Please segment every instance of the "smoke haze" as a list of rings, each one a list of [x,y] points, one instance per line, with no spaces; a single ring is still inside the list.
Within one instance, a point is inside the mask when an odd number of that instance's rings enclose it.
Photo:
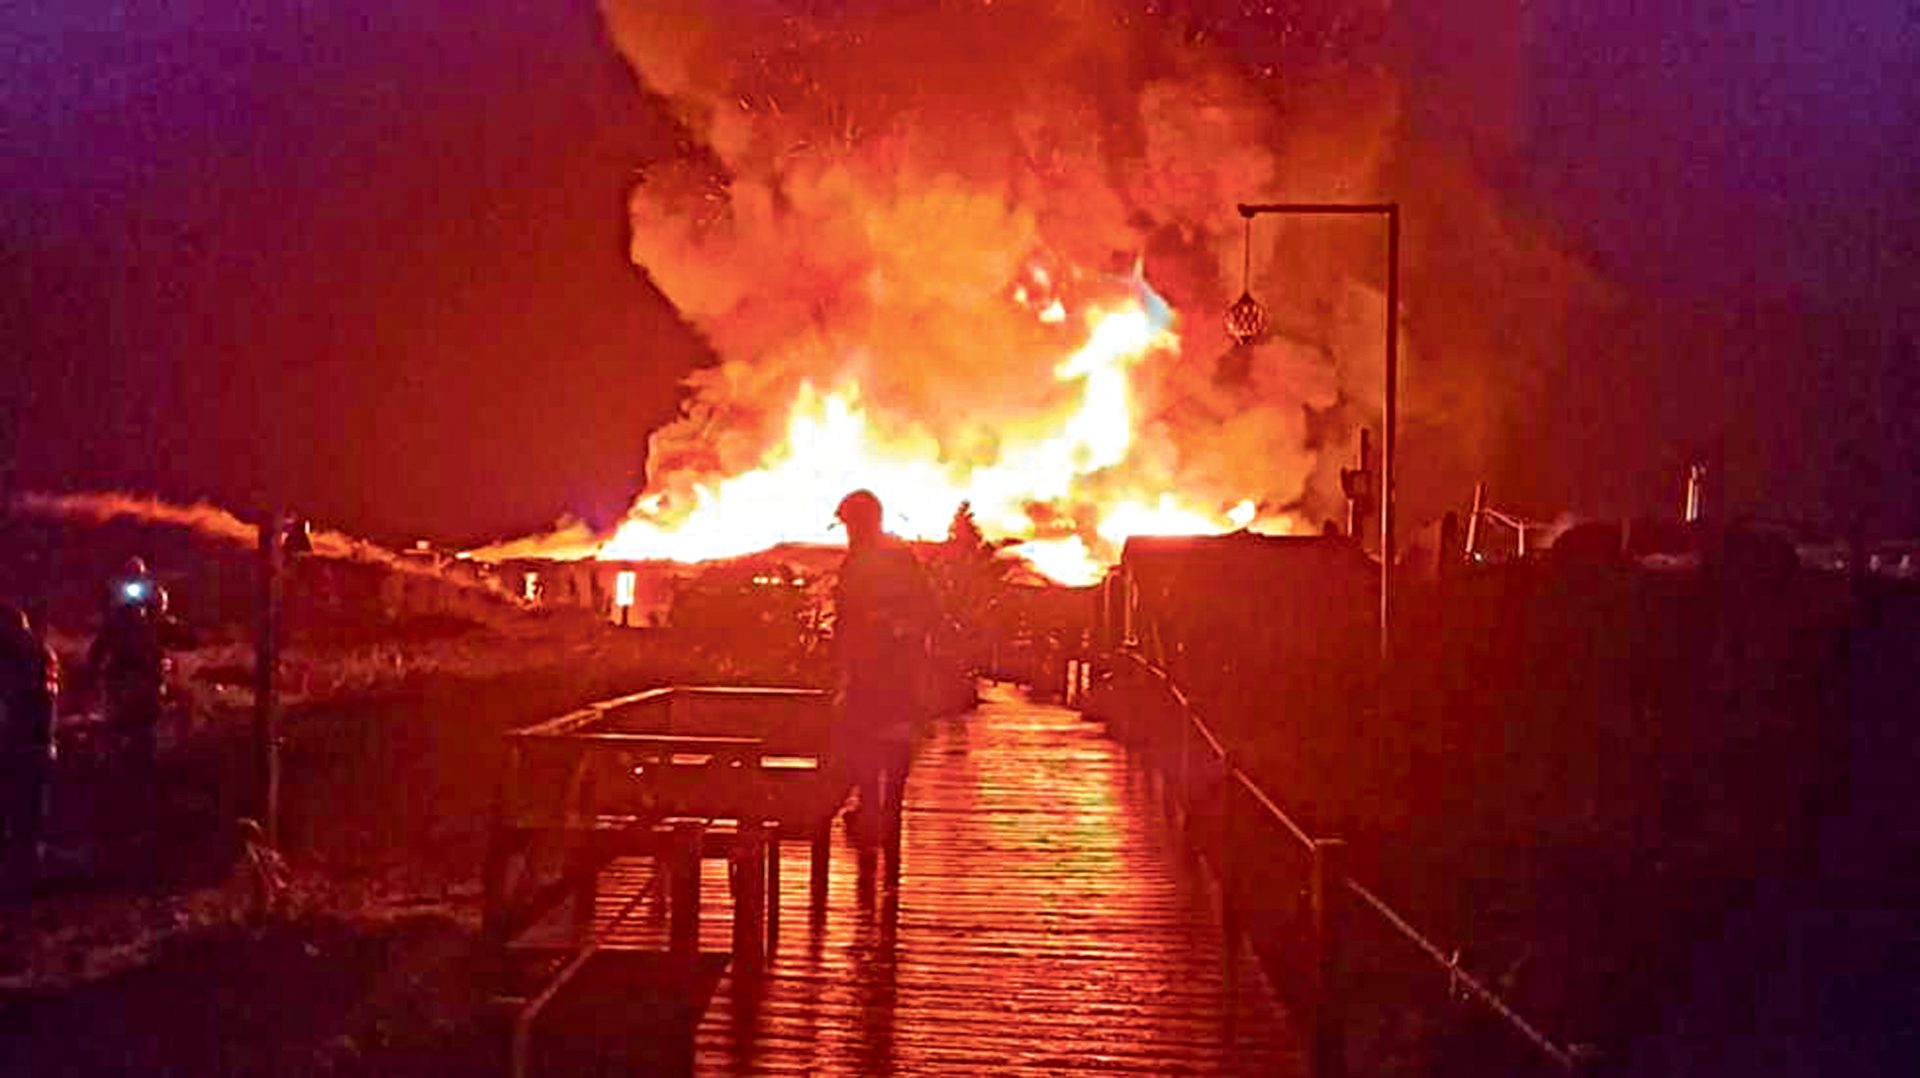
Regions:
[[[1402,470],[1402,502],[1417,513],[1455,497],[1485,466],[1488,432],[1506,409],[1522,406],[1558,352],[1571,297],[1595,289],[1585,272],[1503,214],[1459,159],[1404,135],[1399,84],[1378,62],[1322,63],[1264,73],[1175,20],[1103,3],[861,5],[830,15],[800,3],[608,2],[602,5],[612,37],[646,89],[666,100],[685,134],[679,155],[650,166],[631,197],[632,257],[722,358],[689,378],[684,416],[652,437],[648,484],[668,520],[697,482],[753,468],[779,436],[799,386],[857,384],[869,415],[893,440],[922,442],[944,462],[991,463],[999,438],[1050,408],[1063,337],[1011,298],[1053,288],[1073,301],[1117,289],[1135,266],[1175,311],[1182,348],[1134,370],[1141,434],[1125,467],[1129,477],[1204,500],[1256,495],[1264,512],[1285,511],[1310,523],[1339,512],[1338,467],[1350,463],[1358,427],[1378,427],[1383,367],[1385,230],[1372,220],[1262,218],[1254,223],[1251,289],[1271,311],[1273,332],[1251,348],[1233,349],[1219,315],[1242,288],[1242,200],[1401,200],[1406,210],[1403,433],[1422,461]]]

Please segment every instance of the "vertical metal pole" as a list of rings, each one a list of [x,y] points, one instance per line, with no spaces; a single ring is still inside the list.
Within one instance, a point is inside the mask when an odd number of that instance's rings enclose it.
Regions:
[[[1382,452],[1380,505],[1381,543],[1379,629],[1379,650],[1383,665],[1390,657],[1391,593],[1394,551],[1394,490],[1398,408],[1398,332],[1400,216],[1398,203],[1387,205],[1388,244],[1388,273],[1386,302],[1384,434]]]
[[[256,642],[253,729],[258,820],[270,846],[279,847],[280,764],[277,694],[277,660],[283,555],[281,536],[282,509],[276,506],[268,522],[261,527],[258,541],[260,589]]]
[[[1314,961],[1312,1075],[1316,1078],[1344,1078],[1346,1074],[1344,980],[1346,843],[1339,839],[1315,839],[1312,848],[1311,908]]]

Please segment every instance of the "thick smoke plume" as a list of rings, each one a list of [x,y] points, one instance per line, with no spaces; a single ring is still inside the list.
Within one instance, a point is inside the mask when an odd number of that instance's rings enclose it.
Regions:
[[[1337,474],[1361,425],[1378,427],[1383,367],[1384,239],[1373,221],[1259,221],[1254,225],[1251,288],[1272,310],[1274,331],[1252,348],[1232,348],[1219,314],[1242,290],[1242,201],[1400,199],[1409,218],[1403,337],[1408,433],[1430,443],[1401,479],[1448,498],[1483,468],[1488,425],[1525,394],[1556,345],[1557,321],[1497,314],[1512,286],[1535,313],[1561,302],[1583,274],[1504,218],[1463,167],[1404,134],[1397,81],[1374,63],[1267,73],[1133,4],[1081,2],[849,4],[605,0],[612,37],[645,88],[670,107],[686,135],[679,154],[650,166],[631,197],[632,257],[710,343],[721,361],[690,376],[684,417],[653,435],[649,457],[649,513],[669,522],[697,482],[754,468],[777,439],[802,383],[828,388],[856,382],[868,414],[893,440],[920,442],[943,461],[990,462],[1000,440],[1055,404],[1054,366],[1072,343],[1032,309],[1051,292],[1075,303],[1122,289],[1136,268],[1177,313],[1182,348],[1135,371],[1142,429],[1126,468],[1130,482],[1228,503],[1252,493],[1265,516],[1309,525],[1340,510]]]
[[[24,514],[53,519],[101,524],[121,519],[180,528],[219,543],[249,549],[257,547],[260,526],[243,520],[230,511],[206,502],[179,504],[151,496],[120,492],[38,493],[28,492],[13,497],[7,507]],[[413,560],[372,542],[333,530],[315,529],[310,534],[314,556],[379,565],[394,571],[432,576],[440,576],[430,565]]]

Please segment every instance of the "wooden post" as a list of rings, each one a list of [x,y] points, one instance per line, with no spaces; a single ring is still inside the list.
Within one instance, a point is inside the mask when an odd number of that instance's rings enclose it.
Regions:
[[[518,744],[508,748],[501,781],[496,789],[487,846],[481,873],[483,893],[482,938],[488,948],[505,947],[507,869],[514,854],[514,844],[507,830],[518,825],[518,783],[522,754]]]
[[[669,937],[671,957],[690,966],[698,956],[701,882],[702,836],[705,826],[702,821],[690,819],[676,820],[673,826]]]
[[[1222,931],[1223,972],[1226,989],[1226,1019],[1229,1032],[1234,1028],[1237,1008],[1239,935],[1240,931],[1238,904],[1235,894],[1233,795],[1236,782],[1234,754],[1229,751],[1223,753],[1219,805],[1219,849],[1216,866],[1220,891]]]
[[[1344,1078],[1347,1072],[1345,1045],[1345,933],[1347,844],[1341,839],[1315,839],[1312,852],[1311,908],[1314,960],[1312,1073],[1315,1078]]]
[[[730,861],[734,903],[732,945],[735,968],[744,974],[755,975],[761,970],[765,943],[766,833],[759,825],[742,820]]]
[[[776,821],[768,821],[763,825],[767,831],[765,875],[767,900],[766,911],[766,945],[769,956],[777,954],[781,900],[781,845],[782,825]]]
[[[1191,781],[1192,761],[1193,724],[1190,717],[1183,714],[1181,720],[1180,760],[1176,801],[1179,805],[1181,826],[1186,827],[1191,825],[1192,811],[1192,785]]]
[[[832,832],[838,813],[830,814],[817,827],[812,837],[810,851],[810,892],[811,914],[816,919],[824,917],[828,895]]]
[[[253,727],[256,811],[268,844],[277,848],[281,844],[279,811],[281,775],[280,771],[277,666],[283,556],[281,534],[283,511],[277,506],[259,530],[258,545],[259,596],[256,628]]]
[[[599,871],[601,864],[597,811],[597,777],[591,752],[583,754],[579,765],[581,770],[574,792],[577,799],[574,811],[570,813],[569,827],[576,839],[568,871],[572,877],[573,889],[572,927],[574,940],[581,943],[589,942],[593,934]]]

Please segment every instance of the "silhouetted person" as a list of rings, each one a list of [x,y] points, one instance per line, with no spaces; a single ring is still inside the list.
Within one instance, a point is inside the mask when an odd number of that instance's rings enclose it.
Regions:
[[[125,781],[120,791],[126,796],[131,815],[137,820],[148,820],[155,803],[157,760],[157,728],[161,718],[166,681],[167,649],[182,642],[181,628],[167,615],[168,596],[164,588],[149,574],[140,558],[133,558],[122,573],[108,581],[107,606],[101,630],[88,652],[88,671],[101,696],[105,720],[116,745],[117,763]]]
[[[51,777],[59,668],[52,650],[32,632],[26,615],[16,608],[0,604],[0,884],[9,894],[29,893],[40,868],[42,832]]]
[[[855,840],[865,847],[896,839],[913,724],[923,709],[924,683],[928,673],[930,635],[937,621],[937,605],[927,577],[909,548],[883,531],[881,502],[870,491],[858,490],[844,497],[835,514],[847,529],[848,548],[834,592],[834,637],[842,705],[841,752],[859,794],[859,813],[852,821]]]
[[[110,614],[117,609],[142,608],[164,615],[168,605],[168,596],[164,587],[152,573],[143,559],[136,556],[128,559],[120,572],[108,580],[104,606]]]

